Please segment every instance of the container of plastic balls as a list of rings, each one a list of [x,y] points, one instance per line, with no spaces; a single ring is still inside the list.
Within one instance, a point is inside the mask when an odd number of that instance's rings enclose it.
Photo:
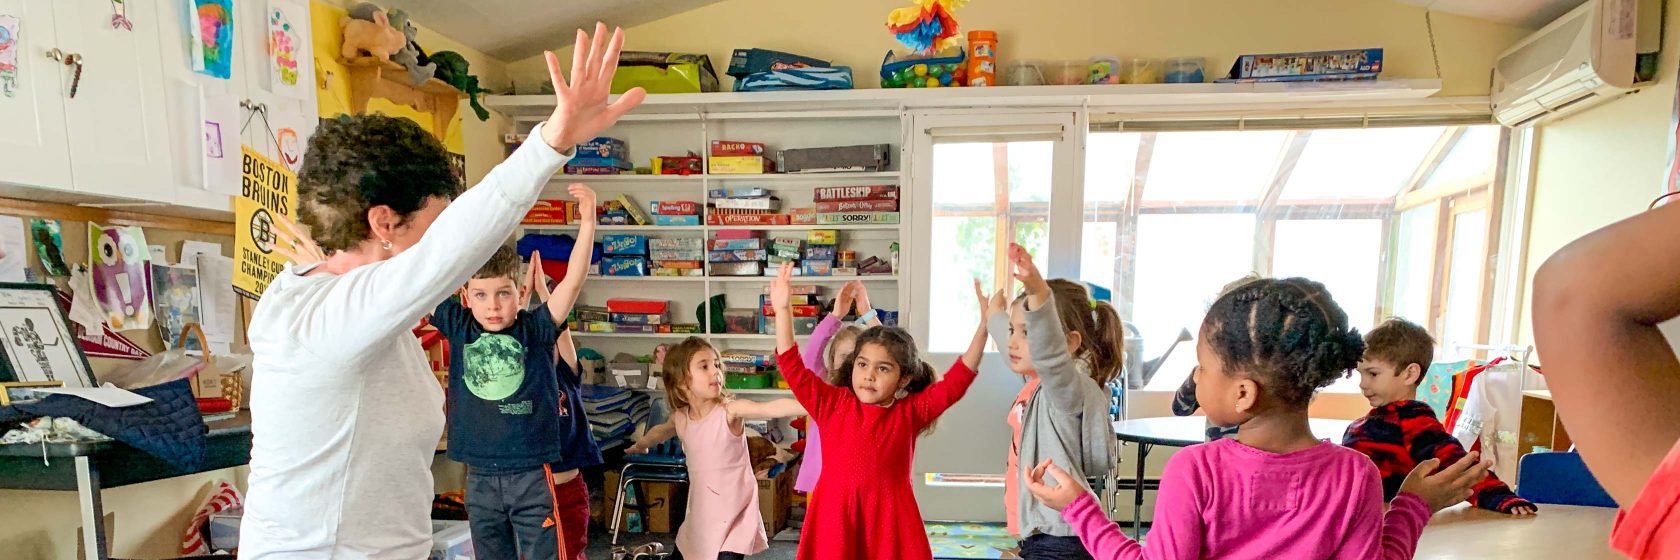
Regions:
[[[923,88],[956,87],[962,86],[966,81],[966,70],[965,57],[961,49],[949,49],[930,56],[916,56],[895,60],[892,52],[888,53],[881,70],[881,82],[883,88]]]

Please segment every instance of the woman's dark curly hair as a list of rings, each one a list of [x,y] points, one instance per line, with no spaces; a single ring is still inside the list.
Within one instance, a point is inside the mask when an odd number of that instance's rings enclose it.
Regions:
[[[324,119],[310,141],[298,179],[299,218],[323,250],[333,252],[352,249],[371,236],[367,213],[373,207],[388,206],[405,221],[432,197],[454,198],[462,188],[451,169],[449,153],[437,139],[410,120],[374,114]]]
[[[1237,287],[1219,298],[1210,309],[1202,327],[1202,335],[1228,371],[1247,371],[1263,389],[1286,405],[1302,409],[1306,408],[1315,392],[1331,384],[1356,366],[1364,350],[1364,343],[1358,331],[1349,327],[1347,316],[1322,284],[1302,278],[1256,280]]]

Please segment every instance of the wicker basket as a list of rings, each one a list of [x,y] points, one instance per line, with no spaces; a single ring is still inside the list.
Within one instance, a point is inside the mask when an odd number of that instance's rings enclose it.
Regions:
[[[243,406],[244,389],[241,377],[237,371],[228,372],[216,367],[214,356],[199,324],[195,323],[187,323],[175,343],[175,348],[183,348],[190,337],[197,340],[203,353],[202,359],[204,366],[194,377],[192,384],[195,397],[203,397],[201,393],[207,385],[212,388],[219,387],[221,398],[228,400],[235,411],[240,410]],[[205,375],[215,375],[215,383],[206,383]]]

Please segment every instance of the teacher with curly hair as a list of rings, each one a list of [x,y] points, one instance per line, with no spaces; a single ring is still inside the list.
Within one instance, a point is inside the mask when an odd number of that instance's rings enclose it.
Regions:
[[[461,195],[442,144],[410,121],[371,114],[326,121],[311,140],[299,178],[300,217],[327,256],[315,265],[289,266],[271,282],[251,318],[249,338],[255,356],[251,399],[253,442],[248,496],[240,536],[242,559],[340,558],[413,560],[427,557],[431,546],[432,458],[444,428],[443,395],[412,329],[422,317],[467,280],[510,235],[577,144],[595,137],[646,98],[639,88],[609,104],[609,89],[623,42],[618,30],[608,43],[605,26],[598,24],[593,38],[578,30],[569,85],[552,53],[545,53],[557,100],[553,115],[534,129],[528,140],[473,188]],[[319,254],[306,239],[283,247],[287,253]]]

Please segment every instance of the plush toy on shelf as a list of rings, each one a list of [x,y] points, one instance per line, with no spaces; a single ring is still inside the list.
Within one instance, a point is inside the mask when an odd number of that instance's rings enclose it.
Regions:
[[[931,53],[958,45],[959,27],[953,12],[966,4],[968,0],[910,0],[914,6],[895,9],[888,16],[887,26],[902,44],[919,53]]]
[[[343,42],[340,54],[346,59],[351,59],[366,56],[381,60],[388,60],[396,53],[404,48],[409,43],[403,32],[391,26],[386,11],[371,3],[362,2],[349,9],[349,17],[341,21],[343,29]]]
[[[433,77],[437,68],[436,64],[430,62],[425,54],[414,40],[417,30],[407,13],[400,9],[390,11],[389,20],[393,28],[400,30],[404,36],[404,46],[394,54],[393,60],[403,65],[408,71],[410,78],[411,84],[417,87],[423,84]]]
[[[486,121],[489,116],[488,112],[480,103],[479,95],[488,91],[480,87],[478,78],[469,73],[469,63],[461,54],[451,51],[440,51],[430,55],[430,61],[437,66],[436,77],[468,95],[470,99],[470,104],[478,118],[482,121]]]

